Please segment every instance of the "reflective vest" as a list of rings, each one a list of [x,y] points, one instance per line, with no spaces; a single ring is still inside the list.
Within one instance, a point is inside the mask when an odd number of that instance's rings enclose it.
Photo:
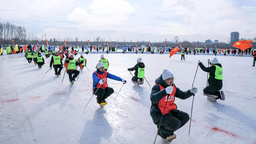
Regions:
[[[45,54],[49,55],[47,54],[49,54],[48,50],[44,52],[46,53]]]
[[[219,80],[223,80],[223,68],[217,65],[215,65],[216,70],[215,71],[215,79]]]
[[[41,56],[39,57],[37,57],[37,62],[43,62],[43,57]]]
[[[76,68],[76,60],[74,58],[73,60],[69,60],[69,62],[67,68],[68,70],[72,69],[70,70],[75,70]]]
[[[33,53],[33,58],[37,58],[38,57],[38,53],[36,52],[37,53]]]
[[[184,50],[182,50],[181,53],[181,55],[184,55]]]
[[[86,59],[81,57],[79,59],[80,62],[83,61],[83,64],[81,65],[85,66],[86,62]]]
[[[103,89],[106,89],[104,88],[108,87],[107,80],[107,73],[105,70],[102,75],[98,74],[98,72],[97,71],[93,72],[96,74],[98,78],[104,81],[104,82],[101,86],[98,82],[96,88],[100,88],[99,87]]]
[[[60,65],[61,64],[61,60],[60,62],[61,58],[60,56],[55,56],[54,54],[53,58],[54,62],[53,65]]]
[[[143,68],[138,67],[138,73],[137,77],[140,78],[144,78],[144,71],[145,67]]]
[[[222,76],[223,70],[223,68],[219,66],[215,65],[215,69],[216,67],[215,72],[215,77],[214,78],[218,80],[223,80],[223,74]],[[208,78],[209,80],[210,74],[209,72]]]
[[[173,84],[173,90],[172,94],[168,95],[168,94],[164,97],[158,102],[158,107],[162,114],[163,115],[167,114],[168,113],[172,110],[173,110],[177,109],[177,105],[174,103],[175,99],[176,88]],[[164,87],[159,84],[156,85],[159,85],[160,89],[160,91],[164,89]]]
[[[100,60],[104,65],[104,69],[108,69],[108,60],[106,59],[102,59]]]
[[[7,54],[11,53],[11,48],[10,47],[6,47]]]
[[[32,52],[28,52],[27,54],[27,58],[32,58]]]

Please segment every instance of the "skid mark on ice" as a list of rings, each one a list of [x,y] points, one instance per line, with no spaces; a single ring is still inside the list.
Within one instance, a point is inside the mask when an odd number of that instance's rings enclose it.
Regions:
[[[210,128],[216,132],[222,132],[234,137],[238,137],[238,135],[232,133],[222,129],[215,127]]]
[[[2,101],[2,103],[8,102],[12,102],[20,100],[18,99],[14,99],[12,100]]]
[[[236,120],[246,125],[250,128],[254,130],[255,132],[256,130],[256,124],[255,126],[256,121],[255,119],[250,117],[246,115],[238,109],[235,108],[231,106],[225,105],[218,103],[216,103],[212,106],[215,108],[220,112],[230,117],[231,118]]]
[[[130,98],[133,99],[135,101],[140,101],[136,98],[132,97]]]
[[[191,121],[196,123],[198,122],[193,119],[190,119]]]

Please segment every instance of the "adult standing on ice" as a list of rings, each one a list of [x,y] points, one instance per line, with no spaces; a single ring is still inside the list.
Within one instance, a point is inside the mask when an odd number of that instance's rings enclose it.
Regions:
[[[104,64],[101,62],[99,62],[96,67],[97,69],[93,74],[93,92],[97,97],[97,103],[103,106],[107,104],[106,99],[108,97],[114,92],[114,89],[110,87],[108,87],[107,81],[107,77],[108,78],[118,81],[122,81],[124,85],[126,82],[126,80],[122,79],[121,78],[110,73],[104,70]]]
[[[61,76],[61,71],[63,67],[62,61],[61,60],[61,56],[58,55],[58,52],[56,52],[55,55],[52,56],[50,63],[50,67],[51,69],[53,64],[53,66],[55,71],[55,75],[59,76],[60,74]]]
[[[137,60],[137,64],[133,67],[132,68],[128,68],[128,71],[134,71],[135,69],[134,77],[133,75],[132,81],[137,82],[139,81],[137,80],[142,81],[143,81],[144,75],[145,66],[143,62],[142,63],[142,58],[138,58]]]
[[[254,49],[253,54],[254,59],[253,60],[253,66],[255,66],[256,56],[256,49]]]
[[[220,91],[223,85],[222,83],[223,79],[223,69],[221,64],[219,63],[217,58],[215,57],[211,62],[208,58],[208,63],[212,66],[208,67],[205,67],[200,61],[199,59],[198,63],[199,65],[202,70],[209,73],[208,80],[208,86],[204,88],[203,93],[204,91],[204,94],[212,95],[216,95],[219,97],[216,99],[221,98],[219,99],[224,100],[225,98],[220,96],[224,96],[224,93],[221,91]]]
[[[150,114],[152,118],[154,123],[157,125],[158,129],[158,135],[167,140],[167,141],[171,141],[177,137],[174,133],[174,132],[186,124],[189,119],[189,115],[186,113],[179,110],[177,110],[177,105],[173,102],[175,102],[175,97],[177,97],[181,99],[186,99],[193,95],[197,93],[197,89],[198,88],[194,87],[191,89],[184,92],[177,88],[175,84],[174,83],[174,76],[171,72],[166,69],[162,72],[162,73],[155,81],[156,84],[153,86],[150,97],[151,101],[151,107]]]

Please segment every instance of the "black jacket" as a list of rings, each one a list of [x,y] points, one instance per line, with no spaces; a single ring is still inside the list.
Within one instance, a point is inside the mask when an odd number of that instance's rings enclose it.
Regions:
[[[222,80],[219,80],[215,79],[215,72],[216,68],[215,66],[211,66],[206,68],[202,63],[199,63],[200,68],[204,71],[207,72],[211,73],[210,74],[210,76],[208,80],[209,85],[218,88],[216,89],[221,89],[222,87]],[[221,67],[222,67],[222,65],[218,63],[219,64],[215,64],[217,65]]]
[[[51,58],[50,65],[51,68],[53,64],[54,63],[53,56],[55,56],[54,54]],[[62,60],[60,60],[61,64],[59,65],[63,65]]]
[[[141,63],[137,63],[134,67],[130,68],[128,68],[128,71],[134,71],[135,70],[134,76],[135,75],[137,78],[138,74],[138,67],[143,68],[145,67],[144,63],[142,61]]]
[[[168,94],[166,93],[165,89],[164,89],[160,91],[160,89],[159,85],[154,85],[152,89],[150,97],[151,101],[151,107],[150,114],[152,118],[154,123],[156,124],[160,121],[162,114],[159,108],[158,107],[158,102]],[[185,92],[181,91],[177,86],[176,89],[175,97],[177,97],[181,99],[186,99],[193,95],[189,90]],[[156,82],[154,83],[159,84],[165,88],[169,86],[164,82],[163,78],[162,80],[162,75],[159,75],[161,76],[154,81]],[[177,110],[173,110],[167,114],[171,114],[172,112]]]
[[[76,61],[76,66],[78,66],[84,62],[82,61],[80,62]],[[69,60],[71,59],[67,59],[66,58],[65,63],[69,63]]]

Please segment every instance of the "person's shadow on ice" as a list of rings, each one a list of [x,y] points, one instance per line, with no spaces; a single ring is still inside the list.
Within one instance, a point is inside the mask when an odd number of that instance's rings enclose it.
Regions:
[[[113,129],[112,128],[109,124],[107,120],[106,119],[103,114],[107,112],[103,109],[98,108],[95,112],[93,119],[87,121],[85,125],[82,133],[79,140],[79,144],[91,144],[89,143],[96,144],[100,144],[102,138],[107,139],[108,139],[111,137]]]

